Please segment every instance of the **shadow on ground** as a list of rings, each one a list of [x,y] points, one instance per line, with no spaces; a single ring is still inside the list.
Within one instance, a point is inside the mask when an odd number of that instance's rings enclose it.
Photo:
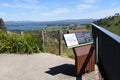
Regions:
[[[66,75],[75,77],[75,69],[74,65],[70,64],[65,64],[57,66],[50,68],[49,67],[49,71],[44,72],[54,76],[54,75],[61,74],[59,73]]]

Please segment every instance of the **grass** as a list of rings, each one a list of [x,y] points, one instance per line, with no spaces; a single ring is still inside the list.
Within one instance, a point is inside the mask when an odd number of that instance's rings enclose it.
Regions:
[[[42,52],[47,53],[45,52],[54,54],[58,55],[59,53],[59,41],[58,30],[62,30],[64,35],[65,32],[66,34],[68,29],[69,30],[67,27],[65,30],[65,27],[61,27],[61,26],[58,28],[56,27],[45,29],[44,30],[46,33],[44,47],[42,44],[41,31],[43,30],[38,30],[26,31],[25,30],[24,35],[21,35],[16,33],[6,34],[6,32],[1,30],[0,31],[1,35],[0,33],[0,53],[14,53],[18,54],[29,53],[29,54]],[[74,54],[72,49],[68,49],[65,44],[64,40],[62,40],[63,47],[62,48],[62,55],[65,56],[72,58],[74,58]],[[81,27],[75,27],[77,28],[75,29],[81,29]],[[82,28],[86,28],[84,27],[82,27]]]

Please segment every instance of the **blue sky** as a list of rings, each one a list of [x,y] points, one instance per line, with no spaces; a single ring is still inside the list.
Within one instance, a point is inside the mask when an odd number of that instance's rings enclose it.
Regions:
[[[120,13],[120,0],[0,0],[0,17],[3,18],[4,21],[21,21],[25,20],[30,21],[50,21],[59,20],[76,19],[93,18],[97,19],[102,18],[113,15],[116,13]]]

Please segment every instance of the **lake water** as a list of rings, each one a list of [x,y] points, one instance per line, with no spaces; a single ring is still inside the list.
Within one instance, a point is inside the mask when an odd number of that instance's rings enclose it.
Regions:
[[[46,26],[6,26],[7,30],[29,30],[40,29],[48,27]]]

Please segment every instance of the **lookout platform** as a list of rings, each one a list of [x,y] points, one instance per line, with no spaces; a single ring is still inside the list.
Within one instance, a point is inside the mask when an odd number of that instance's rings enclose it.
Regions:
[[[76,78],[74,70],[74,64],[75,60],[68,58],[55,55],[48,53],[42,53],[38,54],[34,54],[30,55],[24,54],[23,55],[17,54],[0,54],[0,80],[76,80]],[[87,73],[82,76],[82,80],[99,80],[98,72],[99,74],[97,67],[95,67],[95,71],[91,72],[92,73]]]

